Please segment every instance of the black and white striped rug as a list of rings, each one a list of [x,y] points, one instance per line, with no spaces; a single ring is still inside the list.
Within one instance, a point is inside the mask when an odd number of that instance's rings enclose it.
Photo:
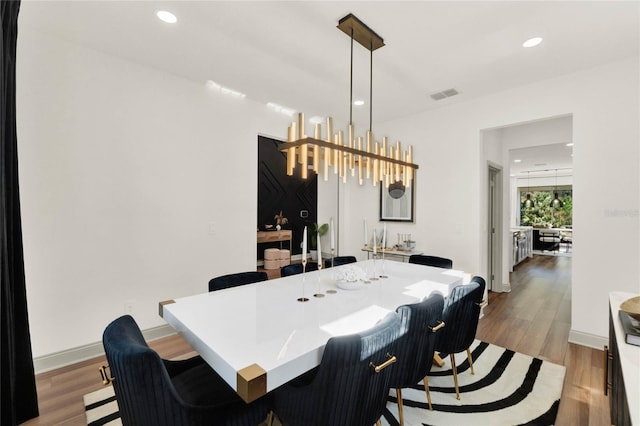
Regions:
[[[475,374],[471,376],[465,352],[456,355],[461,400],[456,400],[448,356],[442,368],[434,366],[429,376],[429,381],[433,411],[428,410],[424,388],[420,383],[411,389],[403,389],[405,426],[456,425],[474,426],[478,425],[552,425],[556,417],[566,371],[565,367],[476,340],[472,346]],[[110,386],[84,396],[84,400],[88,425],[121,425],[113,388]],[[382,419],[384,425],[394,426],[398,424],[396,397],[393,389],[389,397],[386,411]]]
[[[446,357],[444,367],[433,367],[429,375],[429,385],[432,402],[433,411],[428,410],[426,396],[423,384],[418,384],[414,388],[402,390],[405,425],[427,426],[432,425],[550,425],[554,424],[562,391],[566,367],[515,352],[501,347],[476,340],[471,348],[475,375],[471,375],[465,351],[455,355],[456,360],[460,393],[460,400],[456,399],[449,357]],[[399,425],[395,391],[391,390],[382,424],[392,426]]]

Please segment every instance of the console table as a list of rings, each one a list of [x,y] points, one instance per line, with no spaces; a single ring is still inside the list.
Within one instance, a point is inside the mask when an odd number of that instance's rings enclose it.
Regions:
[[[291,259],[292,243],[292,230],[283,230],[277,231],[257,231],[257,243],[259,244],[263,243],[278,242],[288,241],[290,254]],[[282,249],[282,243],[280,247]]]
[[[386,259],[388,259],[388,256],[396,257],[400,257],[402,262],[407,262],[411,255],[419,255],[424,253],[416,250],[406,251],[394,249],[377,249],[378,258],[381,259],[383,252]],[[367,252],[367,259],[370,259],[371,254],[373,253],[373,249],[370,247],[365,247],[361,250]]]

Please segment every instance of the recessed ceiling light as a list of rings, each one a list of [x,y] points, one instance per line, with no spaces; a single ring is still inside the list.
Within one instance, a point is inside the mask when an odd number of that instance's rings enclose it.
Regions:
[[[156,12],[157,17],[164,22],[173,24],[177,22],[177,19],[175,15],[170,12],[162,10]]]
[[[574,146],[574,143],[572,142],[568,143],[565,145],[568,147]]]
[[[515,158],[514,163],[519,163],[523,160],[519,159],[516,159]]]
[[[356,106],[361,106],[365,104],[364,100],[357,100],[352,103]]]
[[[534,37],[525,41],[522,45],[524,47],[534,47],[538,45],[542,42],[543,39],[540,37]]]

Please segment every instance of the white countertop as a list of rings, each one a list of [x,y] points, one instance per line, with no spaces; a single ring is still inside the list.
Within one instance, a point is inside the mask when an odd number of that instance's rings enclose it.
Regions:
[[[631,345],[625,342],[625,335],[619,317],[619,307],[624,301],[633,297],[638,296],[638,294],[623,292],[611,292],[609,294],[612,317],[617,343],[620,361],[627,399],[631,420],[633,425],[640,425],[640,346]]]
[[[176,299],[174,303],[163,305],[163,316],[230,385],[237,390],[237,372],[249,366],[256,364],[266,371],[266,392],[270,391],[318,365],[326,342],[331,336],[355,333],[370,328],[387,313],[404,304],[416,303],[436,289],[446,296],[453,287],[469,281],[468,275],[458,271],[397,262],[385,261],[383,270],[389,278],[371,282],[358,290],[342,290],[336,286],[331,269],[306,273],[304,293],[311,300],[303,303],[296,301],[303,293],[303,275],[297,275]],[[373,260],[338,267],[356,266],[366,271],[368,277],[372,276]],[[327,294],[322,298],[312,297],[318,290],[318,277],[320,273],[320,292],[330,289],[337,289],[337,294]],[[378,259],[376,275],[382,274],[382,262]]]

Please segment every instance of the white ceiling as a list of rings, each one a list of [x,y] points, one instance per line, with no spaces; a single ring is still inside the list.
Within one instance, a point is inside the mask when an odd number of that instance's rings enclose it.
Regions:
[[[386,46],[374,52],[374,123],[465,100],[591,67],[638,54],[640,2],[545,2],[369,1],[354,2],[194,1],[76,1],[68,2],[23,0],[18,31],[39,30],[98,50],[165,71],[200,84],[210,80],[247,94],[247,98],[263,103],[275,102],[312,115],[349,117],[349,38],[336,27],[339,19],[352,12],[385,39]],[[357,44],[354,48],[354,96],[368,100],[364,107],[354,108],[354,123],[368,127],[369,52]],[[167,9],[177,15],[178,23],[170,26],[154,17],[158,9]],[[456,88],[461,95],[435,102],[428,95],[449,88]],[[536,34],[545,38],[539,47],[527,49],[520,46],[524,40]]]
[[[565,176],[573,174],[573,163],[572,159],[573,147],[569,146],[565,143],[552,144],[537,146],[509,150],[510,160],[509,170],[510,175],[518,178],[548,176],[555,176],[556,170],[558,176]],[[521,162],[515,163],[516,158]]]

